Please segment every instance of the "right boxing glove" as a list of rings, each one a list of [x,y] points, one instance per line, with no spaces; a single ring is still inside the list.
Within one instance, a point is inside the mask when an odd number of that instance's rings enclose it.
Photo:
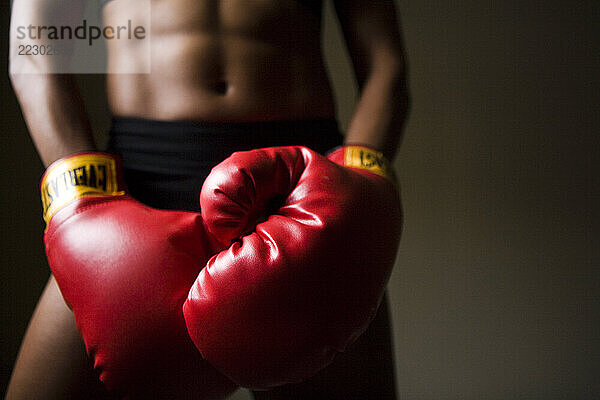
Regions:
[[[47,226],[44,239],[48,262],[66,302],[73,311],[77,327],[102,381],[108,389],[126,397],[161,397],[158,392],[143,394],[148,387],[164,387],[158,383],[173,371],[173,375],[182,375],[174,371],[193,372],[198,396],[219,397],[236,387],[204,361],[188,336],[182,313],[182,305],[194,280],[209,258],[211,246],[199,213],[157,210],[143,205],[126,194],[121,180],[119,162],[115,156],[102,153],[81,153],[59,160],[51,165],[42,178],[41,187],[44,216]],[[172,376],[165,381],[181,380],[180,376]],[[190,382],[181,383],[192,387]]]

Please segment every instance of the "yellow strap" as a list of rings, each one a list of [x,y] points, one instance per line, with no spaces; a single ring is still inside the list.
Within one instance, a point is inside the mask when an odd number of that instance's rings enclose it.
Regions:
[[[393,182],[396,181],[392,167],[390,163],[382,153],[374,150],[367,147],[354,145],[348,145],[344,147],[344,165],[348,167],[366,170],[388,179]]]
[[[69,203],[76,199],[89,196],[108,195],[121,195],[125,193],[119,190],[117,175],[117,163],[114,157],[107,154],[93,153],[86,153],[68,157],[57,161],[50,166],[43,177],[41,183],[41,196],[43,208],[43,217],[47,225],[55,213]]]

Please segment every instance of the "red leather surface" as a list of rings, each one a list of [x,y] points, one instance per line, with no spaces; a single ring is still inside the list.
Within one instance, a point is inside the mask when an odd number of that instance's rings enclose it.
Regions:
[[[64,298],[74,313],[77,326],[101,379],[109,389],[114,390],[125,396],[150,398],[159,397],[156,391],[141,396],[153,384],[160,388],[160,382],[179,382],[191,386],[202,398],[233,390],[233,384],[212,368],[200,355],[188,336],[182,312],[182,305],[192,284],[210,256],[209,246],[200,215],[194,213],[154,210],[126,196],[108,197],[90,197],[77,200],[55,214],[45,234],[46,251],[50,265]],[[180,375],[183,370],[194,377],[185,383]]]
[[[247,387],[265,388],[306,379],[330,363],[338,352],[343,351],[366,329],[376,312],[394,263],[401,230],[401,210],[397,191],[389,181],[371,173],[343,167],[306,148],[284,147],[236,153],[215,168],[204,184],[201,195],[202,214],[208,231],[225,245],[233,244],[212,258],[193,284],[183,309],[189,333],[202,355],[218,369],[237,383]],[[333,153],[331,157],[340,163],[339,154]]]

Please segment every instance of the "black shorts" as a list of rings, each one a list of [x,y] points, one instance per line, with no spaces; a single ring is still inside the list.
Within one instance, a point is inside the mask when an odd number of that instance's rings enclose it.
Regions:
[[[123,164],[123,173],[128,190],[133,197],[145,204],[160,209],[199,211],[199,196],[202,184],[212,168],[234,152],[274,146],[301,145],[306,146],[322,154],[341,144],[343,140],[335,120],[331,119],[289,121],[237,123],[217,123],[182,121],[160,121],[130,118],[114,118],[112,124],[107,151],[121,156]]]

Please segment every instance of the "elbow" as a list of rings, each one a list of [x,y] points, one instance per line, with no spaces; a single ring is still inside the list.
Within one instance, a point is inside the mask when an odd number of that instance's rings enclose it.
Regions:
[[[8,77],[14,91],[18,98],[19,96],[28,89],[27,88],[31,81],[31,77],[26,74],[24,74],[15,66],[13,62],[9,61],[8,70]]]
[[[19,47],[22,46],[22,40],[11,33],[9,41],[9,49],[7,63],[8,61],[8,77],[15,90],[23,80],[25,71],[27,70],[27,65],[32,63],[33,56],[19,54]]]
[[[12,54],[14,50],[13,51],[13,47],[12,43],[11,43],[8,60],[7,59],[8,69],[8,76],[9,80],[13,86],[14,88],[15,82],[18,78],[18,68],[16,64],[15,58]]]
[[[39,79],[50,75],[48,66],[41,61],[37,61],[33,56],[16,56],[11,48],[11,55],[8,60],[8,77],[14,92],[19,99],[25,98],[39,87],[41,80]]]
[[[11,41],[11,42],[8,60],[8,78],[16,94],[23,90],[23,88],[27,86],[27,82],[32,80],[30,74],[27,74],[28,68],[32,62],[28,56],[21,56],[17,55],[16,44]]]
[[[23,85],[23,74],[19,73],[18,68],[16,68],[15,63],[11,60],[9,58],[8,65],[8,77],[14,91],[18,94],[19,90]]]

